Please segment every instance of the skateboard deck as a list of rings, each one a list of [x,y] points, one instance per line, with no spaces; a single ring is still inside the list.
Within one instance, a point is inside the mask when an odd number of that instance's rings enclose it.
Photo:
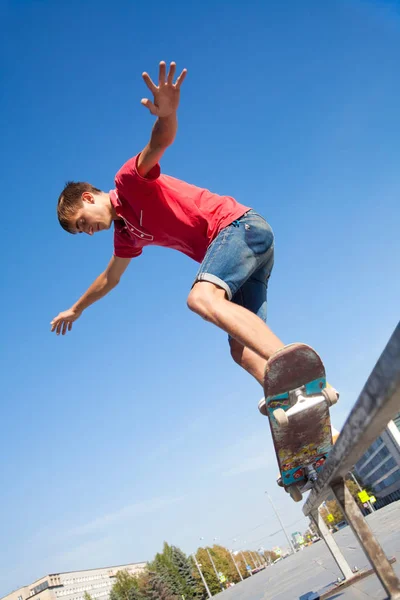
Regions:
[[[300,500],[304,491],[311,488],[332,447],[332,436],[329,406],[338,400],[334,388],[327,388],[325,369],[322,360],[312,347],[298,343],[286,346],[271,356],[266,365],[264,380],[265,407],[270,424],[272,436],[281,475],[281,485],[289,492],[294,500]]]

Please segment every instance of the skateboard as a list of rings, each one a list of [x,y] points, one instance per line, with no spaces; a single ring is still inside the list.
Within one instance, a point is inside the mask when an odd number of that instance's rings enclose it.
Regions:
[[[288,492],[294,501],[300,501],[304,492],[312,488],[333,444],[329,408],[338,401],[338,393],[326,381],[325,368],[321,359],[314,349],[304,344],[297,343],[286,346],[271,356],[267,363],[264,378],[264,389],[265,399],[260,400],[259,409],[262,414],[268,416],[273,440],[280,471],[280,476],[277,482]]]

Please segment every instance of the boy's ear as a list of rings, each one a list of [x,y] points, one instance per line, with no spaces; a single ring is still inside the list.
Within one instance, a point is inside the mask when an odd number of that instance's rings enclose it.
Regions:
[[[95,202],[94,195],[89,192],[83,192],[81,197],[82,199],[82,201],[92,204],[96,203]]]

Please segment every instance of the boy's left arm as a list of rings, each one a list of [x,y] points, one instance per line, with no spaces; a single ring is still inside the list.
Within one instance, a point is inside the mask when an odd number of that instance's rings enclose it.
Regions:
[[[156,122],[153,128],[150,140],[139,156],[137,167],[139,174],[144,178],[154,166],[158,163],[166,148],[173,143],[177,129],[177,109],[179,105],[180,93],[180,87],[186,76],[187,72],[185,68],[174,83],[174,77],[176,69],[176,64],[171,62],[168,76],[166,73],[166,63],[162,61],[159,67],[159,78],[158,85],[155,85],[147,73],[143,73],[143,78],[147,86],[153,95],[153,102],[146,98],[140,102],[149,109],[152,114],[158,117]]]

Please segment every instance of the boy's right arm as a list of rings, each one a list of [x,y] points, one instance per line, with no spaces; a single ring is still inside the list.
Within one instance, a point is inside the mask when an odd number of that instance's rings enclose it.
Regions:
[[[114,288],[119,282],[122,275],[128,266],[131,260],[130,258],[122,258],[113,256],[105,271],[99,275],[89,288],[75,304],[69,309],[60,313],[51,321],[51,331],[56,331],[58,336],[61,332],[63,336],[64,334],[72,329],[72,323],[82,315],[83,310],[104,296]]]

